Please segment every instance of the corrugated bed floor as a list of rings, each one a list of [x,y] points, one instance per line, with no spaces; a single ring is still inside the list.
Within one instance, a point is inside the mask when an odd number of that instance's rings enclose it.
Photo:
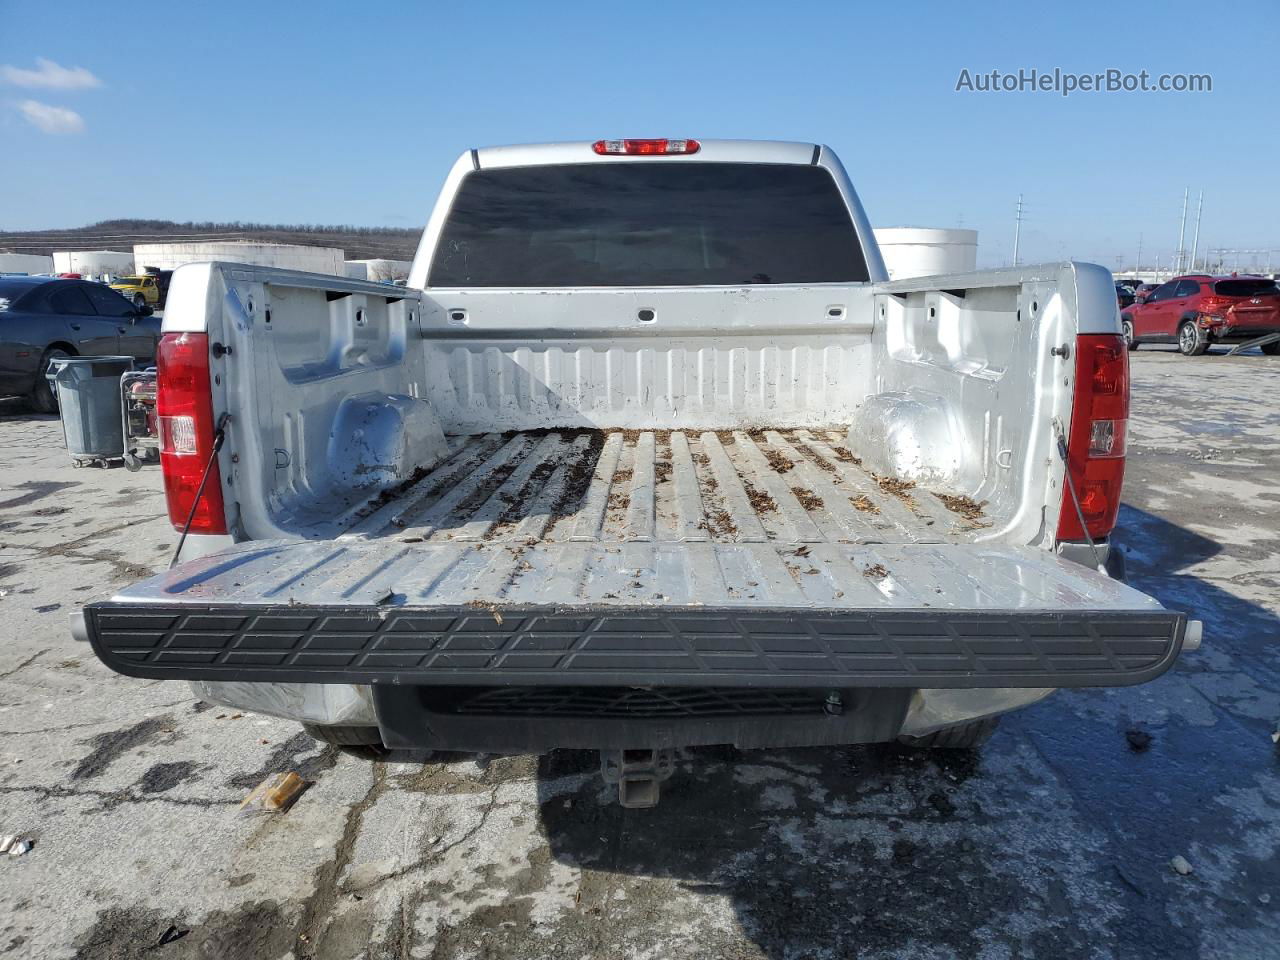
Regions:
[[[961,497],[939,496],[866,471],[840,431],[766,430],[708,432],[559,430],[454,438],[451,458],[375,502],[345,538],[393,538],[407,543],[464,541],[566,542],[865,543],[937,543],[970,541],[989,524],[980,505]]]

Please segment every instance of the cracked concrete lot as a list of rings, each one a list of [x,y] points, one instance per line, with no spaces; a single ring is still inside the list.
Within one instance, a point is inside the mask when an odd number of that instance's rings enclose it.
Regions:
[[[1121,535],[1134,585],[1205,621],[1205,645],[1156,682],[1133,688],[1060,693],[1008,719],[981,752],[932,757],[888,747],[769,751],[703,750],[687,754],[655,811],[621,811],[596,776],[594,755],[562,752],[545,757],[406,756],[375,764],[316,745],[294,725],[198,703],[183,683],[132,680],[110,673],[68,635],[68,611],[164,564],[175,538],[164,514],[158,470],[71,470],[56,422],[0,401],[0,831],[36,839],[25,857],[0,857],[0,956],[52,958],[613,958],[1276,957],[1280,951],[1280,758],[1270,736],[1280,716],[1280,361],[1259,356],[1186,358],[1147,348],[1134,355],[1134,415]],[[237,804],[268,773],[293,769],[314,783],[287,815],[241,817]],[[1180,877],[1169,865],[1180,854],[1195,871]]]

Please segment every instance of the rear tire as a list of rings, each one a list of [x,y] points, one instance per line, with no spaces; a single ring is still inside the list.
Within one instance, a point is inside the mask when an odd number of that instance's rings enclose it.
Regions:
[[[1280,342],[1273,342],[1261,345],[1260,350],[1265,354],[1271,356],[1280,355]]]
[[[1206,331],[1191,320],[1186,320],[1181,323],[1178,332],[1178,346],[1179,352],[1186,356],[1201,356],[1209,350],[1209,341]]]
[[[53,360],[72,356],[65,351],[54,347],[43,353],[38,369],[36,382],[30,396],[30,403],[37,412],[44,413],[58,413],[58,408],[56,394],[46,375]]]
[[[1128,350],[1133,351],[1137,349],[1139,345],[1134,336],[1134,332],[1132,323],[1129,319],[1124,319],[1121,324],[1122,328],[1122,333],[1127,346]]]
[[[333,726],[302,723],[303,730],[311,737],[319,742],[339,747],[342,751],[364,759],[375,760],[382,758],[388,751],[381,739],[378,727],[352,726]]]
[[[997,715],[942,729],[922,737],[902,736],[898,737],[898,742],[909,747],[927,749],[973,749],[985,743],[998,727],[1001,718]]]
[[[132,301],[136,307],[141,307],[146,306],[147,302],[145,296],[140,293],[133,294]]]

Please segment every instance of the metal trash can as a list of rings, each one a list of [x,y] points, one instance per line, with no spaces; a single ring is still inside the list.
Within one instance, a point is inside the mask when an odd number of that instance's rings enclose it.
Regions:
[[[52,361],[47,375],[56,393],[68,452],[77,466],[95,462],[105,467],[110,460],[124,458],[124,438],[121,418],[120,377],[133,368],[133,358],[116,356],[57,358]]]

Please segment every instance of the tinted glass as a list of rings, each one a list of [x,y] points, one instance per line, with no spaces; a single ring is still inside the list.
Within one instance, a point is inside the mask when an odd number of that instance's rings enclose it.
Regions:
[[[1153,302],[1168,299],[1172,296],[1175,285],[1172,281],[1161,285],[1151,292],[1148,298],[1147,302]]]
[[[82,289],[78,284],[67,284],[49,294],[48,304],[53,312],[60,314],[90,316],[96,315],[96,311]]]
[[[681,162],[621,162],[476,171],[465,178],[446,221],[430,271],[429,286],[522,287],[721,285],[866,281],[868,273],[850,215],[828,171],[815,166]]]
[[[115,291],[103,286],[90,284],[83,289],[99,315],[111,317],[121,317],[134,315],[136,308],[127,300]]]
[[[1180,297],[1193,296],[1199,294],[1200,290],[1200,286],[1198,282],[1194,280],[1185,279],[1178,282],[1174,295]]]
[[[1257,278],[1241,278],[1219,281],[1214,284],[1215,291],[1219,296],[1246,297],[1280,294],[1274,281]]]
[[[25,279],[13,278],[0,278],[0,297],[8,301],[11,308],[15,308],[21,298],[39,288],[39,284],[34,284]]]

